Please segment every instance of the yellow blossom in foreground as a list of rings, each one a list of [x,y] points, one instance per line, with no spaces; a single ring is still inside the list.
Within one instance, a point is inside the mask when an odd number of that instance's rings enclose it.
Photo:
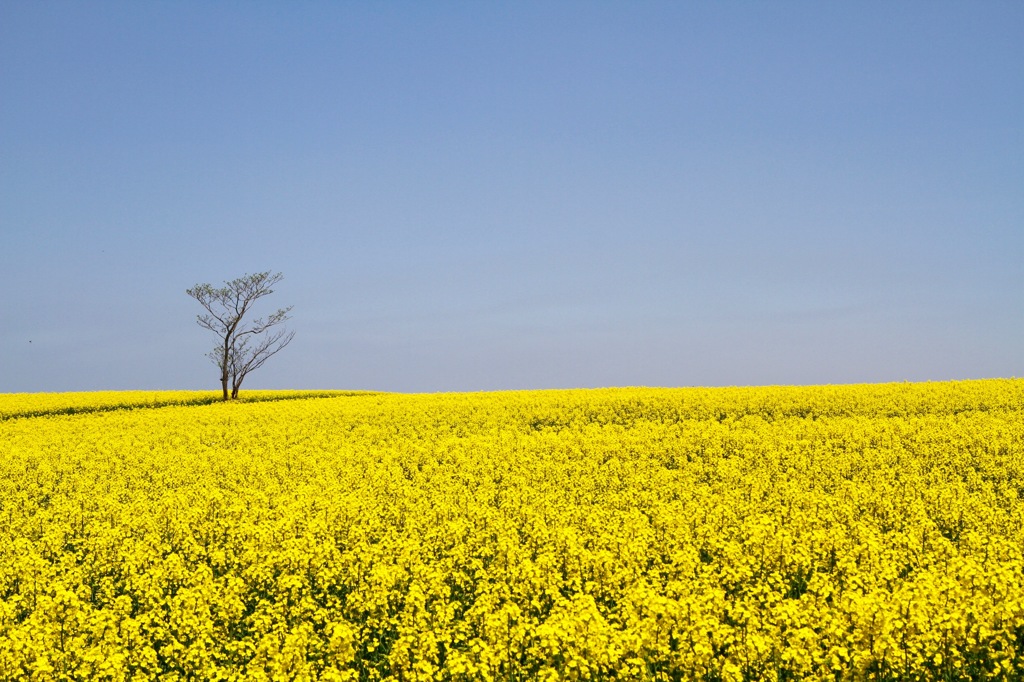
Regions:
[[[796,680],[1015,680],[1024,675],[1024,379],[948,383],[708,389],[623,389],[420,395],[325,392],[250,392],[245,401],[222,403],[209,391],[0,395],[0,679],[23,680]]]

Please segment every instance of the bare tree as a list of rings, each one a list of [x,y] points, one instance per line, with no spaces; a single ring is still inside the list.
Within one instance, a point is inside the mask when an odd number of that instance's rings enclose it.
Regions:
[[[225,283],[224,287],[216,288],[209,284],[197,284],[185,292],[202,304],[207,313],[197,315],[197,324],[217,334],[218,341],[208,356],[219,368],[224,401],[229,399],[229,381],[231,399],[235,399],[246,376],[290,343],[295,333],[277,326],[288,319],[292,306],[278,310],[265,318],[257,318],[247,324],[243,319],[258,299],[273,293],[272,287],[283,279],[283,274],[267,271],[241,277]]]

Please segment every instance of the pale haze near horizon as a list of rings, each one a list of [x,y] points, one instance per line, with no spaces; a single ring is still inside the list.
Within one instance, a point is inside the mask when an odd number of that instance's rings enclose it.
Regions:
[[[248,379],[244,388],[317,388],[436,391],[640,385],[663,386],[839,383],[1021,376],[1024,340],[1024,4],[1017,2],[783,3],[15,3],[0,4],[0,271],[5,291],[0,332],[0,392],[217,388],[217,370],[204,355],[215,340],[193,322],[200,308],[184,289],[267,269],[286,275],[262,310],[293,304],[294,343]]]

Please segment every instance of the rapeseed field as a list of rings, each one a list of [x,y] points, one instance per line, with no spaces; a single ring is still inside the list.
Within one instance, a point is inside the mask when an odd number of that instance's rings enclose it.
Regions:
[[[1024,679],[1024,379],[945,383],[706,389],[623,389],[415,395],[265,392],[243,402],[216,403],[208,393],[0,395],[0,680],[939,680]]]

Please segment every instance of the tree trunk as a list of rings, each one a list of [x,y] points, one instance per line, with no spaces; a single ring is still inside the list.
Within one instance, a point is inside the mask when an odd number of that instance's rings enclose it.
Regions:
[[[223,400],[226,401],[229,399],[228,386],[228,381],[227,377],[222,377],[221,384],[222,382]]]

